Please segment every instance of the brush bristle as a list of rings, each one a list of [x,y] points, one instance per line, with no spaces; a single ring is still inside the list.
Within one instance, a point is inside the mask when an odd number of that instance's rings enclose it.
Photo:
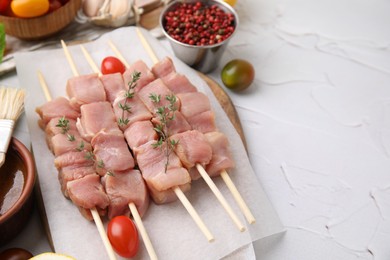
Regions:
[[[22,112],[24,107],[24,102],[25,92],[23,89],[9,88],[1,87],[0,90],[0,119],[8,119],[16,121],[18,119]]]

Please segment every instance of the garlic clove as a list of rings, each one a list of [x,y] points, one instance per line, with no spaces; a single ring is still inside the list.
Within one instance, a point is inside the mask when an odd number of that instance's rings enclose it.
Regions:
[[[98,11],[98,15],[94,17],[91,17],[91,21],[96,24],[101,26],[112,27],[119,27],[125,25],[126,23],[135,22],[129,19],[135,17],[132,9],[133,0],[106,0]]]
[[[82,10],[85,15],[89,17],[93,17],[98,15],[99,10],[103,4],[106,0],[84,0],[82,6]]]

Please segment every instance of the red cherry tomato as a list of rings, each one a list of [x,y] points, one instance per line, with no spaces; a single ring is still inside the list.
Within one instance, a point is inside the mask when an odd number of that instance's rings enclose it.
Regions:
[[[117,216],[110,220],[107,227],[107,234],[111,244],[116,253],[123,257],[131,258],[137,254],[139,246],[139,241],[137,228],[133,222],[129,217],[125,216]]]
[[[0,0],[0,12],[1,14],[5,14],[7,11],[9,9],[11,0]]]
[[[103,74],[106,74],[119,73],[123,74],[126,68],[125,67],[123,63],[117,58],[112,56],[107,56],[109,57],[104,58],[101,65],[101,70]]]
[[[52,12],[62,7],[62,4],[60,0],[49,0],[49,11],[47,12]]]

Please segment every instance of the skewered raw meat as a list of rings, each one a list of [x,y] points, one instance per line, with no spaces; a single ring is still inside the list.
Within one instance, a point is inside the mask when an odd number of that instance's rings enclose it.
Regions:
[[[108,102],[112,103],[118,95],[119,92],[124,91],[126,87],[121,73],[115,73],[111,74],[101,75],[100,79],[103,85],[104,89],[106,93],[106,97]]]
[[[141,173],[137,170],[130,169],[124,172],[116,172],[112,175],[113,174],[107,174],[102,178],[102,182],[105,188],[107,194],[110,200],[110,203],[108,207],[108,217],[112,218],[119,215],[129,215],[129,210],[128,203],[133,202],[136,206],[141,217],[144,215],[149,205],[149,195],[143,179]]]
[[[149,188],[153,189],[155,193],[169,190],[173,187],[182,185],[189,184],[191,180],[188,171],[184,168],[183,168],[179,158],[172,151],[169,155],[169,160],[167,165],[167,158],[165,153],[166,149],[165,143],[156,148],[152,145],[157,142],[153,140],[137,147],[133,150],[143,177]],[[168,201],[168,198],[163,198],[162,194],[158,194],[162,197],[158,201]],[[156,204],[160,202],[155,200]]]
[[[92,139],[91,144],[93,148],[93,152],[97,163],[96,172],[101,175],[104,175],[106,172],[111,171],[115,172],[128,170],[134,168],[134,160],[131,154],[125,141],[123,133],[118,129],[107,131],[103,129],[96,134]]]
[[[210,177],[214,177],[219,176],[222,170],[227,170],[232,168],[235,166],[229,146],[229,142],[227,138],[223,133],[219,132],[212,132],[204,134],[207,141],[210,145],[212,149],[212,158],[210,162],[206,167],[206,170]],[[191,176],[192,180],[196,180],[196,179],[200,178],[200,175],[196,168],[193,168],[189,171]]]
[[[69,136],[65,134],[61,133],[57,134],[51,138],[51,145],[52,151],[56,157],[57,156],[58,156],[65,153],[73,151],[76,152],[81,150],[82,151],[91,151],[92,149],[91,145],[87,142],[84,141],[78,133],[79,132],[75,132],[71,131],[73,132],[68,132]],[[70,140],[71,136],[75,139]]]
[[[57,134],[59,134],[63,133],[63,129],[60,127],[58,127],[59,121],[63,119],[64,120],[68,120],[68,132],[72,132],[74,133],[78,132],[76,126],[76,121],[75,119],[71,119],[64,117],[54,117],[56,118],[52,118],[46,125],[44,129],[47,137],[50,138]]]
[[[166,97],[173,96],[174,94],[163,82],[161,79],[157,79],[142,88],[137,94],[149,110],[153,113],[155,113],[155,111],[158,107],[167,106],[169,105],[169,100],[166,99]],[[152,94],[160,97],[160,102],[153,102],[151,98]],[[177,99],[175,104],[178,110],[180,107],[180,101]]]
[[[195,115],[189,118],[186,118],[187,122],[189,123],[193,130],[197,130],[203,133],[214,132],[212,131],[217,131],[217,129],[215,119],[215,114],[213,111],[209,110],[196,115]]]
[[[74,180],[79,179],[87,175],[93,174],[97,174],[94,166],[85,166],[81,167],[77,166],[70,165],[72,166],[68,166],[61,168],[58,172],[58,178],[61,186],[61,190],[65,197],[69,198],[68,192],[67,189],[67,183],[70,181]]]
[[[91,209],[93,208],[106,209],[110,202],[108,197],[104,190],[103,186],[100,181],[100,176],[95,174],[91,174],[83,177],[79,179],[74,180],[67,183],[67,188],[68,194],[73,203],[79,207],[83,209]]]
[[[155,80],[155,77],[148,67],[142,60],[138,60],[130,65],[123,74],[123,77],[125,84],[132,81],[132,76],[135,71],[140,72],[141,74],[140,78],[137,82],[137,86],[135,87],[135,91],[137,92],[142,88],[154,80]],[[127,84],[125,88],[129,87],[127,86]]]
[[[175,111],[173,120],[167,122],[167,131],[169,135],[172,135],[178,133],[184,132],[192,129],[190,125],[184,117],[179,111]],[[154,125],[161,124],[161,122],[159,118],[158,117],[154,117],[152,120],[152,122]]]
[[[65,117],[69,119],[73,119],[76,120],[78,116],[79,118],[80,113],[71,107],[69,103],[69,100],[63,97],[59,97],[57,98],[52,100],[36,108],[36,112],[40,115],[40,119],[38,122],[39,126],[43,129],[45,129],[47,123],[52,119],[61,117]]]
[[[66,153],[59,156],[54,159],[54,163],[56,168],[59,169],[69,166],[76,166],[80,167],[85,166],[90,166],[94,165],[94,161],[86,157],[84,151],[72,151]]]
[[[119,129],[116,123],[116,119],[111,106],[110,102],[96,102],[94,103],[86,104],[81,107],[81,117],[77,119],[76,125],[78,129],[80,134],[85,140],[90,141],[100,130],[104,129],[107,131],[111,129]]]
[[[180,111],[183,115],[185,118],[189,118],[193,116],[197,115],[203,112],[208,111],[212,108],[211,107],[208,97],[204,94],[200,92],[188,92],[190,93],[185,93],[177,94],[177,97],[180,99],[181,103]]]
[[[80,105],[87,104],[95,102],[104,101],[106,100],[106,94],[103,85],[98,76],[98,74],[89,74],[70,78],[67,82],[66,89],[67,94],[70,99],[70,105],[79,111]]]
[[[142,145],[149,141],[158,139],[158,136],[154,128],[153,124],[149,121],[138,121],[133,123],[125,130],[124,135],[128,145],[133,151],[133,149]]]
[[[186,76],[175,72],[172,72],[162,78],[163,82],[166,84],[168,88],[176,94],[192,92],[197,92],[197,90],[195,86],[190,82]]]
[[[125,130],[128,126],[137,121],[150,120],[152,117],[152,115],[144,104],[137,95],[131,98],[125,97],[126,91],[121,91],[115,99],[112,105],[117,121],[121,118],[124,120],[128,120],[127,124],[119,125],[122,130]],[[126,104],[129,108],[128,112],[122,108]]]
[[[184,166],[188,169],[193,168],[197,163],[203,166],[207,165],[210,161],[212,157],[212,150],[209,144],[204,136],[200,131],[192,130],[181,133],[176,134],[171,136],[169,140],[175,140],[177,143],[174,148],[175,153],[180,159]]]
[[[157,78],[162,78],[168,75],[173,72],[176,72],[172,59],[168,58],[170,57],[166,57],[164,58],[155,64],[154,65],[151,70],[152,70],[152,72],[156,77]]]

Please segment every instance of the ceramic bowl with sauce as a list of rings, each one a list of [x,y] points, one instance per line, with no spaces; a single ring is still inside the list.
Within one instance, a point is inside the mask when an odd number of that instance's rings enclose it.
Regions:
[[[32,212],[33,204],[33,192],[36,176],[34,161],[30,152],[20,141],[13,137],[6,155],[5,163],[0,168],[0,245],[4,245],[11,241],[24,227],[28,221]]]

